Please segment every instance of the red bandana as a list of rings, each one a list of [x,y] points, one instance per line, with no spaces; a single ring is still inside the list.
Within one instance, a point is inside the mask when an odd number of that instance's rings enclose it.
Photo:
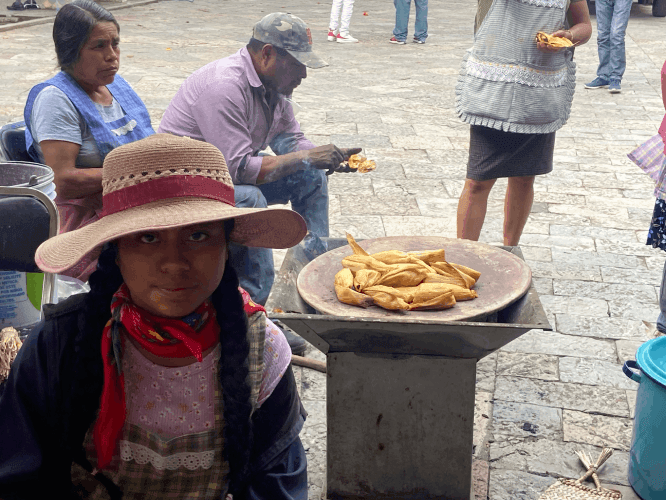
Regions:
[[[219,341],[219,326],[216,320],[215,310],[210,301],[205,301],[193,313],[182,319],[172,319],[155,316],[132,304],[128,287],[124,283],[112,297],[111,308],[112,317],[104,328],[102,339],[102,355],[104,370],[104,381],[99,414],[93,430],[93,437],[97,453],[98,469],[102,469],[110,464],[126,419],[125,386],[121,363],[123,340],[120,334],[119,325],[148,352],[161,357],[182,358],[194,355],[200,363],[203,352],[212,347]],[[244,303],[244,309],[247,315],[266,310],[251,300],[249,294],[239,287]]]

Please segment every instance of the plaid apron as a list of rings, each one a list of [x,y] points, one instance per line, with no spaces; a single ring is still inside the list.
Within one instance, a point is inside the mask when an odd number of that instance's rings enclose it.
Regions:
[[[655,182],[655,187],[654,194],[656,198],[662,199],[666,199],[666,156],[664,153],[664,143],[660,135],[656,134],[630,153],[627,156]]]
[[[216,407],[214,428],[209,431],[185,435],[167,440],[134,424],[126,424],[119,445],[119,455],[114,456],[109,468],[102,473],[123,491],[123,500],[202,499],[220,499],[226,494],[229,465],[223,458],[223,402],[219,378],[215,376],[215,395]],[[265,312],[255,312],[249,319],[248,339],[250,344],[249,365],[249,377],[253,412],[256,408],[264,370],[263,354],[266,331]],[[80,497],[89,500],[109,500],[110,496],[104,486],[91,474],[75,463],[72,468],[72,481]],[[84,448],[88,459],[95,468],[96,458],[91,425],[84,442]]]

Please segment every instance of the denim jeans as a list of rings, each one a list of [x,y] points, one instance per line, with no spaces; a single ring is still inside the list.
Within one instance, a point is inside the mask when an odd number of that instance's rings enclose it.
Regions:
[[[597,72],[597,76],[606,80],[621,80],[626,68],[625,41],[625,34],[630,15],[632,0],[595,0],[598,37],[598,46],[599,64]]]
[[[305,220],[309,232],[321,237],[328,237],[329,233],[327,178],[324,171],[315,169],[301,171],[271,183],[256,185],[235,185],[235,206],[241,208],[265,208],[269,205],[291,203],[292,209],[300,214]],[[274,267],[272,250],[267,248],[249,247],[236,244],[229,244],[229,261],[239,275],[240,285],[248,292],[255,302],[265,305],[274,280]]]
[[[396,9],[396,20],[393,34],[397,40],[402,41],[406,40],[408,33],[408,25],[411,0],[394,0],[394,4]],[[428,30],[427,22],[428,0],[414,0],[416,14],[414,38],[424,41],[428,37],[427,28]]]
[[[657,320],[657,330],[662,333],[666,335],[666,261],[664,267],[660,289],[659,299],[660,313]]]

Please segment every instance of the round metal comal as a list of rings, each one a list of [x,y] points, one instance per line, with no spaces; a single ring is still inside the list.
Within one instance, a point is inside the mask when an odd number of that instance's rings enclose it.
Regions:
[[[515,255],[500,248],[474,241],[439,237],[407,236],[371,239],[359,242],[360,246],[370,254],[389,250],[414,251],[446,249],[446,261],[470,267],[482,273],[474,288],[480,297],[467,301],[460,301],[452,308],[439,311],[389,311],[376,306],[363,308],[342,303],[338,300],[334,290],[334,278],[336,273],[342,269],[341,259],[354,253],[348,245],[323,254],[304,267],[298,276],[297,285],[299,293],[305,302],[321,313],[330,315],[352,317],[383,318],[409,317],[409,319],[443,321],[483,320],[490,315],[503,309],[517,300],[527,292],[531,283],[531,271],[525,262]]]

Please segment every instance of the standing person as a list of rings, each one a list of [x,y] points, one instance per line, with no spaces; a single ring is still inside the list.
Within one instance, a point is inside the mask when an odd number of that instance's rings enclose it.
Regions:
[[[488,196],[498,177],[508,177],[508,185],[505,197],[503,239],[505,245],[517,245],[530,212],[534,195],[533,184],[536,176],[552,171],[555,134],[567,121],[575,88],[575,67],[572,48],[553,48],[535,41],[536,32],[543,31],[568,39],[576,45],[584,44],[591,35],[591,25],[586,0],[555,0],[527,2],[508,0],[479,0],[475,28],[475,43],[463,59],[461,76],[456,87],[456,108],[461,119],[471,125],[469,158],[466,178],[457,209],[457,237],[478,241],[485,217]],[[571,28],[563,30],[566,21]]]
[[[186,79],[166,109],[158,131],[205,141],[218,147],[225,156],[235,188],[235,201],[237,207],[263,207],[290,202],[294,210],[303,216],[312,235],[320,238],[329,236],[327,172],[339,171],[340,164],[362,149],[341,149],[332,144],[317,147],[304,136],[287,99],[307,76],[307,68],[321,68],[327,64],[313,52],[310,30],[300,18],[290,14],[271,13],[254,25],[253,36],[247,46],[229,57],[212,62],[196,71]],[[230,249],[231,261],[238,271],[242,285],[257,303],[265,304],[274,280],[273,258],[271,250],[232,245]],[[263,156],[261,152],[269,146],[275,154]]]
[[[104,158],[113,148],[154,134],[148,112],[143,102],[126,81],[117,73],[120,65],[119,26],[113,15],[91,0],[76,0],[61,8],[56,16],[53,28],[53,38],[60,71],[56,76],[33,87],[28,96],[24,111],[26,142],[30,156],[37,162],[48,165],[54,171],[57,196],[55,200],[60,216],[60,232],[70,231],[98,220],[102,207],[102,166]],[[96,267],[96,255],[90,255],[88,259],[67,271],[67,275],[86,281]]]
[[[329,26],[328,37],[328,41],[336,41],[339,43],[355,43],[359,41],[350,35],[349,30],[350,22],[353,10],[354,0],[333,0],[332,5]]]
[[[394,36],[390,39],[390,43],[405,45],[408,34],[408,26],[411,3],[411,0],[394,0],[394,4],[396,11],[396,16],[395,27],[393,31]],[[414,0],[416,14],[413,43],[424,44],[428,36],[428,26],[427,22],[428,4],[428,0]]]
[[[307,498],[307,460],[299,435],[305,417],[290,364],[291,354],[284,336],[238,286],[238,277],[227,259],[229,242],[284,248],[297,244],[307,231],[303,219],[292,210],[233,208],[233,186],[222,154],[212,144],[166,135],[156,135],[119,147],[106,156],[103,172],[103,214],[98,221],[47,240],[37,250],[35,260],[44,272],[62,273],[95,249],[102,249],[97,270],[90,277],[91,292],[74,295],[59,305],[45,307],[45,326],[28,337],[15,359],[0,400],[0,499],[122,498],[126,500],[212,499],[293,500]]]
[[[626,66],[625,41],[625,34],[630,16],[630,12],[633,0],[596,0],[595,3],[598,35],[597,39],[599,63],[597,70],[597,77],[592,81],[585,84],[585,88],[590,89],[608,88],[610,93],[621,93],[621,82]]]
[[[662,159],[663,160],[661,169],[655,190],[656,200],[647,240],[646,244],[650,245],[655,248],[660,248],[666,252],[666,112],[658,131],[664,146]],[[663,334],[666,334],[666,264],[665,262],[660,291],[659,301],[660,305],[660,313],[657,320],[657,330]],[[666,111],[666,60],[661,70],[661,82],[662,100]]]

